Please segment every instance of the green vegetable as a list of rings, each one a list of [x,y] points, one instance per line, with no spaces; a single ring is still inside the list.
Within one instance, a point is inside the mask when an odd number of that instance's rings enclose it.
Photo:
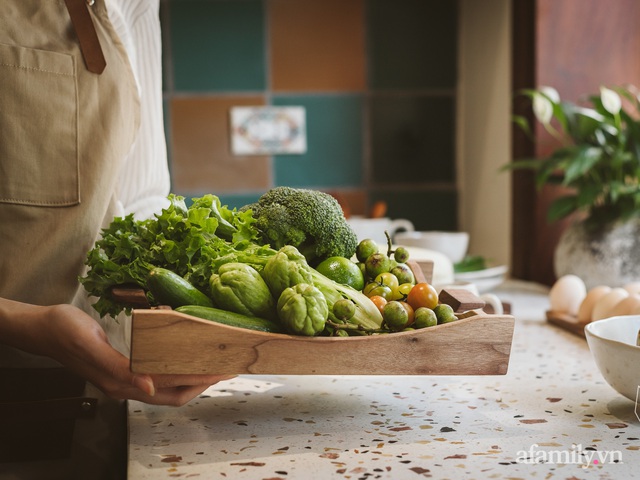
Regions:
[[[265,318],[275,318],[275,302],[267,285],[256,269],[249,265],[237,262],[223,264],[216,273],[212,274],[210,278],[211,295],[216,305],[224,309],[243,314]]]
[[[275,187],[261,196],[257,203],[246,206],[241,210],[251,209],[256,222],[255,226],[261,233],[263,242],[269,244],[275,249],[279,249],[286,245],[295,246],[305,257],[308,263],[314,266],[330,256],[341,256],[350,258],[354,255],[357,244],[357,236],[346,221],[342,209],[336,199],[330,195],[321,191],[283,187]]]
[[[285,289],[300,283],[313,283],[312,274],[304,256],[294,246],[284,246],[273,256],[268,260],[262,271],[262,276],[269,288],[273,297],[277,299]]]
[[[324,328],[329,315],[329,309],[326,299],[319,289],[310,284],[302,283],[286,288],[280,296],[277,305],[278,316],[283,324],[289,332],[300,335],[313,336],[322,332]]]
[[[329,317],[333,322],[340,323],[344,322],[333,314],[333,305],[338,301],[342,299],[348,299],[352,300],[355,306],[356,310],[355,314],[347,322],[356,325],[364,329],[373,330],[379,329],[382,323],[382,314],[371,300],[361,292],[346,285],[340,284],[329,279],[312,268],[313,283],[323,294],[329,306]]]
[[[475,255],[468,255],[459,262],[454,264],[454,272],[459,273],[475,271],[482,270],[486,268],[486,261],[484,257]]]
[[[85,264],[89,267],[86,276],[79,279],[88,293],[99,299],[93,306],[101,316],[109,315],[114,317],[129,307],[110,297],[110,291],[113,286],[132,285],[147,289],[147,279],[151,270],[156,267],[165,268],[184,278],[201,291],[209,291],[209,277],[224,263],[238,261],[262,268],[269,257],[275,253],[271,248],[259,245],[255,242],[259,234],[253,225],[254,221],[250,211],[240,212],[219,206],[219,200],[214,195],[206,195],[199,199],[193,199],[192,205],[187,208],[183,197],[172,194],[168,196],[170,205],[152,218],[138,221],[131,215],[115,218],[107,228],[102,231],[102,236],[88,253]],[[236,229],[230,242],[219,235],[220,216]]]
[[[333,310],[334,304],[340,300],[345,299],[352,301],[355,307],[355,314],[347,321],[365,329],[374,330],[379,328],[382,323],[382,316],[380,312],[370,299],[361,292],[346,285],[341,284],[330,279],[308,265],[302,255],[292,246],[285,246],[273,257],[268,260],[262,272],[263,277],[270,288],[275,299],[281,297],[277,292],[300,283],[311,283],[323,293],[329,308],[329,318],[336,323],[345,322],[334,315]]]
[[[209,297],[195,287],[182,277],[171,271],[160,267],[155,267],[150,273],[147,281],[147,285],[154,299],[158,304],[165,305],[175,308],[185,305],[196,305],[212,307],[213,303]]]
[[[226,264],[241,263],[252,267],[263,274],[266,282],[276,278],[290,282],[296,282],[296,273],[322,291],[330,310],[329,317],[333,322],[342,323],[332,312],[334,302],[344,298],[352,300],[357,313],[347,322],[361,328],[373,330],[380,327],[383,318],[373,303],[361,292],[335,282],[322,275],[303,261],[300,252],[296,254],[293,246],[284,246],[282,252],[286,257],[281,256],[270,275],[264,273],[267,263],[279,252],[270,246],[260,244],[261,238],[250,210],[232,211],[224,207],[218,207],[217,197],[207,196],[197,199],[187,209],[183,197],[169,195],[170,205],[155,217],[147,220],[135,220],[132,215],[115,218],[87,256],[88,272],[80,280],[89,294],[98,298],[94,306],[101,316],[110,315],[114,317],[129,306],[120,303],[110,296],[111,287],[123,285],[135,285],[146,289],[149,273],[157,266],[172,271],[203,292],[210,292],[210,279]],[[216,215],[215,210],[238,230],[230,241],[218,236],[219,219]],[[269,288],[265,286],[275,305],[275,296],[271,295]],[[306,268],[312,280],[307,279]]]
[[[244,328],[261,331],[275,333],[281,333],[283,330],[279,324],[269,320],[252,316],[245,315],[216,308],[194,305],[187,305],[174,309],[178,312],[204,319],[236,327]]]

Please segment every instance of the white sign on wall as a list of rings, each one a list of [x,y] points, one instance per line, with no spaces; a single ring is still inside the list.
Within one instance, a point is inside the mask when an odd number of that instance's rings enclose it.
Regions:
[[[305,153],[307,148],[306,135],[306,115],[305,108],[297,106],[281,107],[265,106],[267,107],[232,107],[230,111],[231,129],[231,148],[234,155],[294,154],[300,154]]]

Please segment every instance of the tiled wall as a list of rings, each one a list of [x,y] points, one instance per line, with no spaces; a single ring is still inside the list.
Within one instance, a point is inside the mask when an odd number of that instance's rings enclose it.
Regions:
[[[174,192],[190,197],[212,192],[233,208],[256,200],[259,195],[276,184],[330,191],[348,201],[354,214],[364,214],[375,200],[386,200],[390,217],[411,219],[418,229],[457,229],[457,204],[455,148],[458,13],[456,0],[162,0],[161,16],[164,32],[166,125]],[[307,108],[307,153],[296,155],[232,156],[229,135],[229,107],[243,105],[298,105]]]

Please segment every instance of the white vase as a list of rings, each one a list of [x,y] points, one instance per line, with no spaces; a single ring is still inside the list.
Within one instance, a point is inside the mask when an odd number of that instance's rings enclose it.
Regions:
[[[612,287],[623,286],[632,282],[640,281],[640,220],[616,223],[593,231],[588,230],[582,222],[574,222],[563,233],[556,248],[554,258],[554,270],[557,278],[567,274],[574,274],[581,278],[589,289],[599,285],[606,285]]]

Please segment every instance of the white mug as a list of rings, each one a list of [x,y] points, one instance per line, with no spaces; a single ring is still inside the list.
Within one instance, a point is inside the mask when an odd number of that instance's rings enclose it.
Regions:
[[[347,221],[356,234],[359,241],[366,239],[372,239],[379,244],[387,244],[385,233],[386,230],[393,241],[395,234],[401,231],[414,231],[415,227],[411,221],[406,219],[391,219],[387,217],[377,218],[371,218],[352,216]]]

